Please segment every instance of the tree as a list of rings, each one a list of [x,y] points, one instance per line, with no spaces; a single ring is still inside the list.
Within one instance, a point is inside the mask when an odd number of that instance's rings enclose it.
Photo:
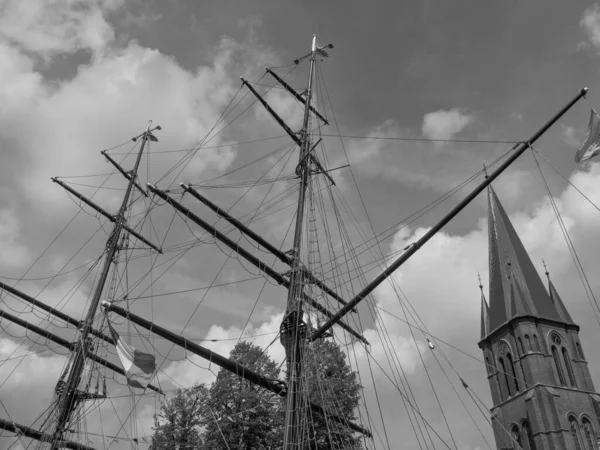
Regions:
[[[209,404],[214,420],[208,422],[204,435],[206,444],[209,448],[218,450],[227,448],[264,450],[277,448],[281,440],[280,436],[281,422],[280,398],[274,394],[263,389],[226,370],[220,370],[209,392],[210,399]],[[267,378],[278,379],[278,365],[259,347],[245,341],[241,341],[235,346],[230,355],[230,359]]]
[[[323,407],[329,414],[338,416],[350,421],[355,421],[354,412],[359,404],[361,387],[357,379],[357,375],[346,362],[346,357],[340,346],[332,341],[321,339],[307,345],[305,352],[305,363],[306,387],[310,401]],[[350,428],[338,423],[318,414],[312,414],[312,435],[310,439],[310,449],[322,450],[334,448],[355,449],[361,449],[360,437],[355,436]]]
[[[222,369],[209,389],[202,385],[185,390],[179,390],[174,398],[164,403],[156,420],[151,450],[175,449],[248,450],[278,450],[282,447],[285,399],[250,383],[238,375]],[[360,401],[360,387],[356,375],[347,363],[345,355],[340,346],[332,341],[318,340],[304,347],[306,387],[310,401],[323,407],[328,413],[351,421],[355,420],[354,413]],[[358,450],[362,448],[359,436],[355,436],[349,428],[320,415],[308,412],[305,440],[306,447],[312,450],[328,450],[332,448],[343,448],[349,450]],[[278,365],[258,346],[242,341],[235,346],[230,355],[230,359],[267,378],[279,379]]]
[[[174,397],[164,402],[161,407],[159,414],[154,416],[155,423],[153,429],[154,433],[150,449],[155,450],[179,449],[184,450],[202,450],[208,448],[202,445],[201,428],[205,422],[206,401],[208,397],[208,389],[203,383],[188,389],[179,389]]]

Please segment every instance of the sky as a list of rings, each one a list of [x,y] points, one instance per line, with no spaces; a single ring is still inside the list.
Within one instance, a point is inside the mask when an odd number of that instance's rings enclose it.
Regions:
[[[248,214],[265,196],[284,195],[293,179],[271,188],[268,183],[247,191],[242,181],[292,175],[295,164],[288,153],[268,153],[287,143],[278,125],[246,96],[235,111],[249,110],[175,171],[168,171],[211,130],[233,99],[240,99],[241,75],[264,92],[273,80],[263,76],[265,66],[275,67],[296,89],[306,88],[306,64],[293,71],[292,61],[308,53],[314,32],[320,44],[334,44],[330,57],[319,63],[318,103],[332,123],[321,131],[346,138],[325,137],[320,154],[329,167],[352,166],[332,172],[339,196],[356,215],[358,226],[348,225],[352,243],[390,229],[379,248],[385,255],[395,254],[419,237],[476,184],[469,184],[433,210],[401,228],[400,222],[464,181],[510,149],[513,143],[527,139],[585,85],[591,91],[534,146],[565,178],[541,161],[543,173],[594,291],[598,296],[599,209],[600,162],[580,171],[573,161],[574,153],[585,137],[591,107],[600,108],[600,5],[583,1],[475,2],[331,2],[254,1],[58,0],[51,2],[0,0],[0,280],[16,286],[75,317],[82,317],[92,288],[92,276],[71,292],[83,272],[75,270],[53,280],[48,276],[94,262],[108,235],[110,225],[88,210],[88,215],[49,178],[58,175],[110,211],[118,210],[124,181],[111,177],[103,190],[94,194],[99,177],[67,178],[112,172],[99,151],[106,149],[127,167],[133,164],[131,137],[141,134],[149,119],[163,128],[143,159],[139,177],[179,196],[178,183],[184,181],[203,187],[203,193],[238,216]],[[373,360],[385,361],[387,348],[377,331],[386,330],[421,413],[451,448],[476,450],[494,446],[490,426],[463,389],[457,376],[464,378],[488,409],[491,404],[483,363],[442,343],[479,358],[479,273],[487,293],[486,201],[483,194],[393,276],[402,298],[390,283],[385,283],[375,292],[373,303],[399,317],[417,313],[439,351],[449,358],[441,370],[423,335],[382,311],[376,326],[365,305],[360,311]],[[172,249],[198,238],[204,243],[180,255],[171,268],[146,292],[138,288],[132,310],[226,355],[242,332],[260,346],[269,346],[281,321],[285,303],[284,290],[257,277],[257,270],[225,257],[229,252],[153,198],[140,200],[133,211],[141,214],[141,203],[153,208],[151,219],[139,226],[145,236]],[[600,321],[579,280],[531,152],[527,152],[493,184],[540,273],[544,257],[555,284],[580,331],[594,382],[600,382],[600,351],[593,344],[600,336]],[[66,362],[64,350],[47,351],[42,341],[3,321],[0,339],[0,416],[30,425],[51,400],[51,392]],[[364,391],[371,415],[376,409],[375,383],[392,449],[401,438],[405,449],[420,449],[397,389],[377,367]],[[155,340],[133,342],[157,350],[162,366],[157,380],[166,391],[212,380],[215,368]],[[114,397],[90,417],[90,431],[104,418],[104,432],[123,435],[116,417],[126,417],[130,406],[126,388],[113,382]],[[272,241],[288,243],[289,209],[255,220],[256,229]],[[282,90],[272,89],[266,98],[295,131],[301,126],[302,110]],[[127,433],[148,436],[158,398],[141,399],[134,431],[126,424]],[[36,323],[46,323],[47,317],[6,296],[4,305]],[[351,343],[350,361],[363,373],[370,373],[369,359],[360,344]],[[263,163],[222,177],[227,188],[209,188],[212,180],[263,156]],[[53,332],[74,340],[76,332],[55,321],[48,325]],[[184,203],[215,224],[216,217],[186,196]],[[156,296],[212,284],[223,285],[209,290]],[[430,384],[434,385],[452,433],[450,437]],[[277,342],[268,350],[280,362],[284,351]],[[144,251],[136,262],[150,267],[154,258]],[[479,142],[422,142],[395,138],[473,141]],[[114,318],[120,332],[132,332],[122,320]],[[0,448],[8,448],[16,438],[2,437]],[[24,402],[18,392],[28,392],[36,401]],[[373,279],[380,267],[372,266],[365,279]],[[251,281],[233,285],[228,282],[252,277]],[[112,350],[98,347],[98,353],[110,356]],[[130,448],[121,440],[111,448]],[[436,439],[434,448],[447,448]],[[461,402],[476,421],[471,422]]]

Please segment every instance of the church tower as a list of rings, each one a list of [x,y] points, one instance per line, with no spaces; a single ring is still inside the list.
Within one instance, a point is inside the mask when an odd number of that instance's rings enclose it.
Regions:
[[[488,191],[489,267],[489,306],[482,291],[481,336],[479,346],[483,351],[493,403],[491,411],[497,450],[513,449],[536,450],[598,450],[598,436],[600,432],[600,396],[595,391],[579,335],[579,326],[574,323],[548,276],[548,291],[525,250],[495,192],[490,186]]]

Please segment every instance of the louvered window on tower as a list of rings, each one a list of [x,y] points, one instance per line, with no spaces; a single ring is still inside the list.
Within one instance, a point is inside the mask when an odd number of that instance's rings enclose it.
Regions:
[[[570,425],[570,432],[575,446],[575,450],[582,450],[582,443],[579,425],[574,417],[570,417],[569,419]]]
[[[585,437],[586,442],[589,450],[597,450],[597,444],[595,438],[595,434],[591,422],[586,418],[582,418],[582,425]]]
[[[510,385],[508,373],[503,358],[499,358],[499,363],[501,374],[500,374],[504,380],[504,384],[508,397],[512,396],[511,387]]]
[[[575,377],[572,369],[571,362],[569,355],[566,349],[564,348],[563,347],[562,352],[564,361],[567,372],[571,386],[576,387],[577,387]]]
[[[512,357],[510,353],[509,354],[508,352],[506,356],[511,369],[513,382],[514,382],[515,390],[517,392],[521,391],[520,390],[517,375],[516,376],[515,364],[512,359]]]
[[[566,382],[562,368],[560,358],[558,352],[558,351],[555,346],[552,346],[552,349],[551,349],[554,361],[558,376],[559,380],[561,386],[566,386]]]

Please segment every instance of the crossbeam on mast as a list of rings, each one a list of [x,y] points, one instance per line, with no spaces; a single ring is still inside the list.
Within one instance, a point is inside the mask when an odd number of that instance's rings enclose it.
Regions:
[[[505,161],[455,207],[426,233],[418,240],[409,246],[404,253],[400,256],[387,268],[360,292],[344,307],[310,336],[311,341],[318,339],[328,330],[341,319],[354,307],[365,298],[405,262],[457,215],[518,158],[575,104],[587,94],[589,88],[585,87],[580,90],[574,98],[557,113],[531,137],[520,145]]]
[[[234,251],[274,280],[279,284],[290,289],[290,281],[273,269],[250,252],[235,242],[187,208],[164,192],[156,188],[148,182],[147,186],[150,191],[168,203],[185,216],[198,225],[224,244]],[[301,298],[314,308],[328,317],[333,317],[333,314],[314,299],[302,291]],[[368,341],[361,335],[344,322],[339,321],[339,326],[364,343],[369,345]]]
[[[17,434],[17,435],[22,434],[23,436],[43,442],[48,442],[52,441],[52,436],[41,432],[30,427],[0,418],[0,429]],[[57,441],[56,444],[57,448],[67,448],[73,450],[96,450],[95,448],[84,445],[77,442],[62,440],[64,441]]]
[[[249,88],[259,101],[277,122],[292,139],[301,149],[305,146],[302,140],[297,134],[293,132],[289,126],[285,122],[273,109],[266,101],[254,88],[248,81],[241,77],[243,84]],[[333,178],[329,175],[315,155],[311,152],[305,152],[302,158],[307,157],[316,165],[320,172],[324,174],[334,186],[335,184]]]
[[[196,190],[184,183],[179,183],[183,189],[208,207],[218,215],[226,220],[243,233],[277,257],[282,262],[289,265],[292,263],[292,258],[252,230],[247,226],[211,201],[202,195]],[[330,288],[321,280],[317,278],[309,271],[305,269],[304,274],[308,281],[315,284],[330,296],[341,304],[346,305],[347,303],[343,298]],[[353,312],[357,312],[356,308]]]
[[[58,344],[72,351],[76,348],[77,343],[69,341],[48,331],[43,329],[24,320],[0,309],[0,318],[4,318],[18,325]],[[125,371],[120,367],[108,361],[93,353],[86,353],[87,358],[102,365],[107,368],[117,373],[126,377]],[[161,389],[149,384],[148,388],[160,394],[164,394]]]
[[[111,156],[106,153],[106,149],[100,152],[127,180],[131,180],[131,174],[123,169]],[[140,186],[136,180],[133,181],[135,187],[146,197],[148,197],[148,195],[146,191]]]
[[[284,80],[277,74],[269,68],[264,69],[279,82],[289,93],[306,106],[306,101],[304,97],[294,89]],[[325,125],[329,125],[329,121],[310,104],[310,109],[320,120],[324,122]]]
[[[59,185],[102,215],[109,219],[112,223],[116,223],[116,218],[94,202],[60,180],[56,177],[52,177],[51,180]],[[122,224],[122,228],[128,233],[134,236],[134,237],[158,252],[158,253],[162,254],[162,249],[158,247],[127,225]],[[130,183],[133,182],[130,178]]]
[[[83,325],[83,321],[74,318],[18,290],[0,281],[0,288],[13,295],[57,317],[65,322],[78,328],[79,328]],[[91,329],[89,333],[113,345],[117,345],[115,341],[111,336],[106,335],[95,329]]]
[[[269,379],[252,370],[245,367],[240,364],[197,344],[196,343],[153,323],[114,304],[104,301],[102,304],[106,311],[113,312],[183,348],[220,367],[265,389],[282,397],[287,397],[287,386],[283,381]],[[328,414],[324,408],[314,403],[309,403],[310,407],[312,411],[325,416],[329,419],[346,426],[356,432],[372,437],[371,433],[368,429],[347,420],[342,417]]]

